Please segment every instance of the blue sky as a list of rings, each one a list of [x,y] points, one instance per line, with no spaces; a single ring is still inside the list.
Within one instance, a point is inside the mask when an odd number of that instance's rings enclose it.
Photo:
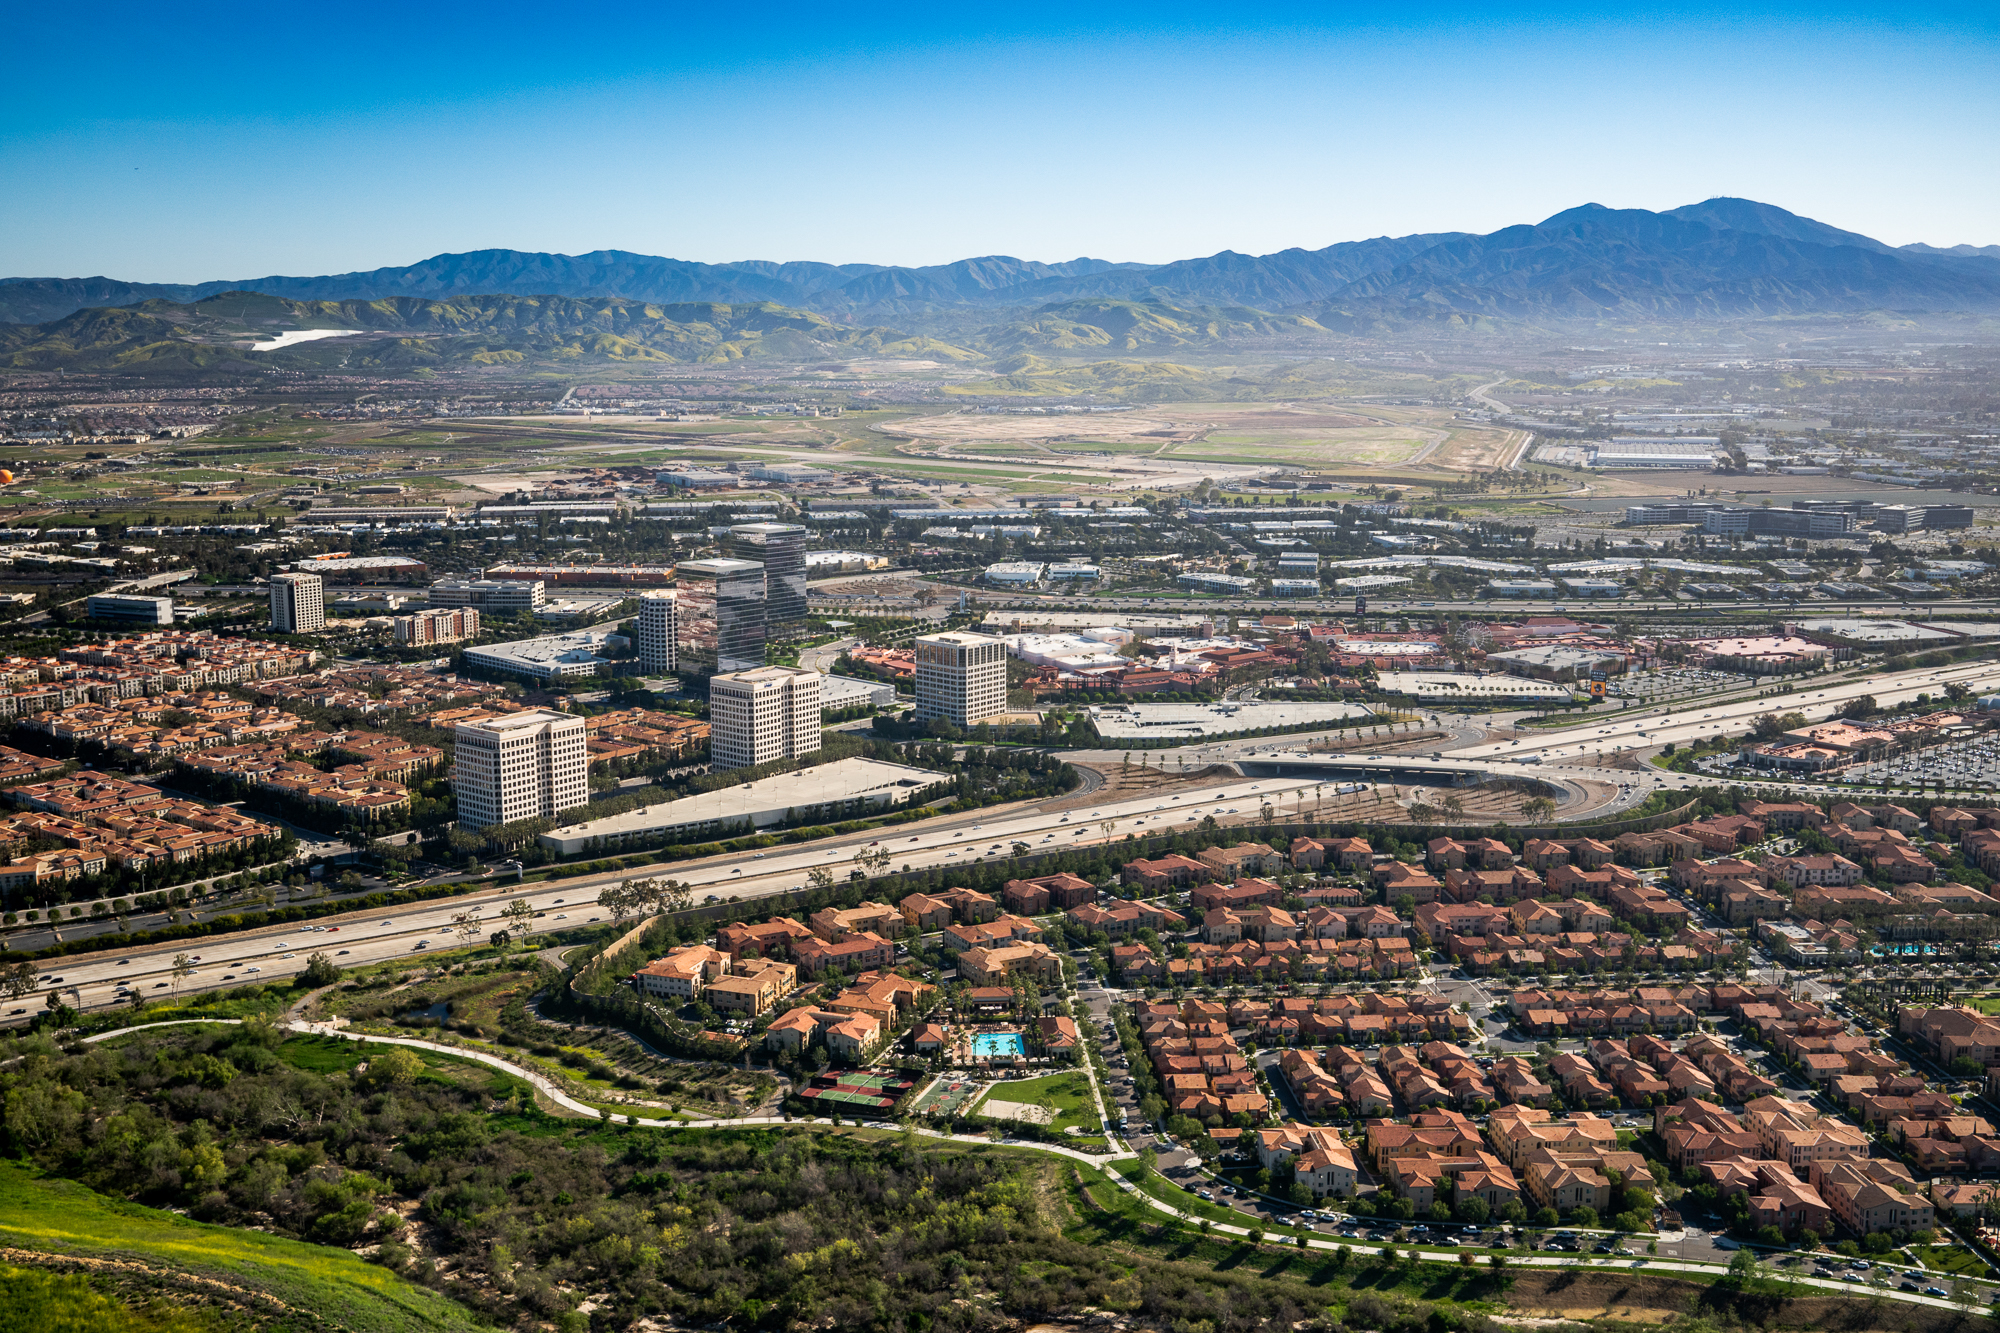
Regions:
[[[1293,6],[1089,5],[752,7],[605,4],[571,11],[509,3],[304,6],[226,2],[173,13],[158,5],[41,6],[11,17],[11,98],[0,124],[0,274],[175,281],[348,271],[489,246],[576,252],[607,247],[711,261],[753,258],[929,264],[977,254],[1158,261],[1231,249],[1251,253],[1423,230],[1489,230],[1588,202],[1661,209],[1724,193],[1756,198],[1894,243],[2000,243],[2000,7],[1986,6]]]

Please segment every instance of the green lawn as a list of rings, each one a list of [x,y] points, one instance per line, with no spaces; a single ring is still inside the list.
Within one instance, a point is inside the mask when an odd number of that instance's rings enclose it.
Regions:
[[[975,1114],[983,1113],[986,1103],[993,1100],[1048,1106],[1055,1114],[1049,1127],[1058,1130],[1072,1126],[1090,1130],[1101,1130],[1101,1119],[1091,1092],[1087,1076],[1079,1071],[1035,1079],[1000,1084],[988,1093],[974,1110]]]
[[[469,1310],[341,1249],[307,1244],[261,1233],[194,1222],[180,1216],[107,1197],[71,1182],[40,1178],[19,1163],[0,1163],[0,1244],[52,1254],[121,1255],[252,1286],[293,1307],[312,1311],[332,1325],[361,1333],[411,1333],[418,1330],[473,1331],[484,1327]]]
[[[1927,1269],[1978,1277],[1987,1277],[1990,1271],[1985,1261],[1964,1246],[1910,1246],[1910,1250]]]

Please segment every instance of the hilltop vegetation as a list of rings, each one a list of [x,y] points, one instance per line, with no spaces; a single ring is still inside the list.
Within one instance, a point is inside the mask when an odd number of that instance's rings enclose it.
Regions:
[[[512,296],[305,302],[233,291],[184,306],[157,299],[134,307],[83,310],[43,325],[0,328],[0,355],[15,368],[132,369],[172,362],[187,368],[256,363],[297,368],[401,369],[452,364],[603,362],[716,363],[758,358],[806,361],[857,356],[887,356],[966,361],[974,353],[893,329],[840,326],[817,314],[764,303],[659,305],[622,299]],[[343,329],[365,336],[323,339],[263,352],[250,351],[249,343],[289,329]]]

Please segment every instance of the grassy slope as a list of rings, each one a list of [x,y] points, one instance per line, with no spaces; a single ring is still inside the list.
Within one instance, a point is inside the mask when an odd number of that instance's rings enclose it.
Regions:
[[[73,1255],[122,1255],[172,1268],[242,1282],[357,1333],[410,1333],[414,1330],[467,1331],[483,1328],[471,1313],[438,1294],[412,1284],[341,1249],[317,1246],[250,1231],[197,1223],[174,1214],[116,1200],[70,1182],[40,1178],[19,1163],[0,1163],[0,1244],[30,1250]]]

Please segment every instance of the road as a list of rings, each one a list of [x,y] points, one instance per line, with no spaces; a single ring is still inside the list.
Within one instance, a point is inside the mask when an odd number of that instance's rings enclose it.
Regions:
[[[337,926],[337,930],[312,930],[296,925],[46,960],[37,965],[41,991],[59,989],[74,1008],[97,1009],[119,1004],[123,986],[155,1000],[172,994],[172,959],[179,953],[200,954],[197,974],[182,984],[189,991],[289,978],[305,969],[311,952],[326,950],[344,967],[418,953],[417,941],[429,938],[432,949],[452,945],[453,914],[480,908],[479,940],[500,927],[499,908],[517,896],[548,915],[533,922],[543,932],[591,924],[599,888],[651,873],[690,883],[696,899],[747,900],[807,886],[809,872],[822,867],[844,881],[854,869],[854,853],[879,846],[892,852],[890,872],[948,867],[1010,857],[1017,841],[1044,852],[1166,832],[1214,814],[1220,820],[1254,818],[1261,802],[1313,786],[1309,780],[1238,779],[1177,795],[1145,795],[1070,809],[1049,809],[1046,802],[940,817],[886,831],[832,838],[745,857],[736,853],[638,871],[591,875],[531,886],[495,885],[436,902],[325,918],[310,924]],[[40,995],[7,1002],[0,1023],[22,1023],[45,1003]]]

